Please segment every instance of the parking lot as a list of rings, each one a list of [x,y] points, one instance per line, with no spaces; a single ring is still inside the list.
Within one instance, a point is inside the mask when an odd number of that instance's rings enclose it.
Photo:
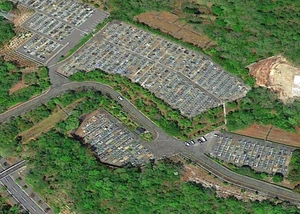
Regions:
[[[247,165],[257,171],[271,173],[269,174],[281,173],[285,176],[288,172],[288,167],[294,148],[269,142],[265,142],[262,140],[255,139],[238,135],[226,133],[219,133],[215,134],[214,138],[211,143],[211,148],[212,150],[210,154],[215,157],[226,162],[239,166]]]
[[[79,42],[80,38],[90,32],[92,32],[96,25],[104,21],[109,15],[107,12],[94,9],[86,5],[76,1],[40,0],[22,0],[16,1],[13,2],[17,2],[28,8],[35,10],[35,13],[26,21],[21,26],[34,33],[33,38],[30,39],[15,51],[23,56],[33,60],[42,64],[47,64],[50,60],[53,57],[62,51],[61,55],[66,54],[69,49],[70,49]],[[36,36],[40,40],[45,40],[45,42],[35,42]],[[61,48],[55,48],[56,44]]]
[[[100,69],[108,73],[115,74],[119,74],[127,77],[133,81],[138,83],[168,103],[174,108],[178,108],[182,114],[188,117],[193,117],[206,110],[220,105],[225,101],[231,101],[243,97],[249,89],[242,81],[231,75],[212,62],[206,57],[197,52],[192,51],[167,40],[127,24],[115,21],[108,24],[105,28],[100,31],[98,35],[75,54],[65,63],[59,67],[58,72],[66,76],[70,76],[79,70],[84,71],[90,71],[96,69]]]
[[[93,152],[99,157],[100,161],[106,163],[118,166],[123,166],[127,164],[138,165],[142,165],[150,159],[154,157],[148,149],[141,145],[135,135],[127,130],[120,122],[103,110],[99,110],[89,115],[83,122],[78,129],[75,134],[81,138],[83,142],[89,144]]]

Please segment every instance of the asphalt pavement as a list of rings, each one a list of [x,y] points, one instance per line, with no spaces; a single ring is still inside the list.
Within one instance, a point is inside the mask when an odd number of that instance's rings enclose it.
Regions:
[[[237,174],[229,170],[218,164],[206,156],[202,150],[197,147],[186,147],[183,142],[173,137],[169,136],[162,130],[158,127],[148,118],[135,108],[134,105],[125,99],[121,101],[117,98],[120,94],[108,86],[94,82],[71,82],[66,78],[56,73],[56,63],[59,56],[55,56],[48,64],[49,68],[49,74],[52,86],[47,92],[24,103],[15,107],[0,115],[0,123],[8,120],[11,118],[29,111],[33,109],[52,98],[56,97],[70,90],[74,90],[82,87],[91,88],[98,90],[105,94],[109,94],[114,99],[118,101],[128,113],[134,116],[138,121],[140,123],[149,128],[157,133],[157,137],[153,142],[143,144],[148,148],[149,148],[154,155],[159,158],[181,153],[194,158],[200,166],[213,173],[219,177],[231,183],[260,192],[267,194],[272,197],[277,197],[281,199],[290,201],[294,203],[300,203],[300,194],[292,192],[292,191],[269,183],[257,180]],[[25,202],[23,198],[19,199]]]
[[[11,176],[10,174],[18,170],[23,167],[24,167],[25,161],[21,161],[7,168],[6,169],[1,166],[0,167],[0,183],[4,186],[5,186],[7,191],[13,196],[15,200],[19,202],[29,213],[34,214],[41,214],[45,213],[43,209],[33,200],[30,197],[16,182]]]

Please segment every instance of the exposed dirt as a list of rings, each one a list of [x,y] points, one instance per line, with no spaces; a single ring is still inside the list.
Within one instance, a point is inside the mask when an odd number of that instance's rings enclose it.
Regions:
[[[271,126],[272,125],[265,126],[256,124],[252,124],[252,125],[246,128],[247,129],[239,130],[235,131],[235,133],[256,138],[265,139],[268,132]]]
[[[267,140],[291,146],[300,147],[300,128],[298,128],[297,132],[287,132],[281,129],[272,127],[272,128],[267,139]],[[252,125],[246,128],[246,129],[234,131],[236,133],[256,138],[265,139],[268,132],[271,126],[272,125],[264,125],[252,124]]]
[[[167,12],[144,12],[134,18],[134,19],[139,22],[147,25],[154,29],[158,29],[163,32],[183,41],[199,47],[203,49],[210,47],[216,44],[212,41],[205,35],[195,31],[192,27],[184,21],[179,19],[180,17],[174,14]]]
[[[215,189],[218,197],[227,198],[231,196],[237,198],[238,200],[247,201],[251,200],[252,201],[257,200],[261,201],[266,199],[266,197],[261,195],[257,195],[253,192],[247,191],[241,191],[241,188],[229,184],[225,184],[221,181],[213,176],[208,174],[206,171],[198,167],[194,166],[190,164],[185,164],[184,167],[184,172],[181,178],[184,181],[194,182],[202,184],[204,187],[211,188]]]
[[[10,95],[15,92],[19,90],[20,89],[27,87],[27,86],[22,79],[20,82],[13,85],[9,90],[9,95]]]
[[[280,99],[285,102],[294,98],[300,96],[300,90],[298,89],[300,85],[294,85],[294,81],[295,75],[300,75],[300,69],[295,67],[291,64],[282,56],[278,55],[279,56],[274,56],[260,61],[247,66],[249,70],[251,75],[256,78],[256,86],[260,86],[265,87],[269,89],[278,93]]]
[[[293,146],[298,147],[300,147],[300,133],[298,130],[296,133],[290,132],[286,132],[283,130],[276,128],[273,127],[268,137],[268,140],[275,142],[279,142],[284,144]]]

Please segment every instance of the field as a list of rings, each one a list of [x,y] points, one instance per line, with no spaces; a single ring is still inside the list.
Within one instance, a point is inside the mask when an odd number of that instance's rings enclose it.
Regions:
[[[154,29],[158,29],[163,32],[183,41],[204,49],[211,47],[216,44],[206,36],[200,33],[195,31],[192,26],[188,24],[184,21],[178,16],[174,14],[167,12],[146,12],[138,15],[134,19],[139,22],[147,25]]]
[[[281,129],[273,127],[272,128],[271,127],[271,125],[264,125],[252,124],[252,125],[246,128],[247,129],[239,130],[235,131],[235,133],[256,138],[265,139],[270,129],[270,128],[272,129],[271,130],[267,139],[268,140],[274,142],[283,144],[291,146],[300,147],[300,141],[299,143],[300,135],[299,130],[296,132],[287,132]]]
[[[21,135],[18,135],[22,137],[22,142],[25,143],[26,143],[32,139],[34,139],[38,136],[48,131],[56,124],[60,121],[64,120],[68,117],[68,113],[75,108],[77,104],[83,100],[84,99],[80,99],[63,108],[59,109],[59,110],[48,117],[29,129],[19,134]]]

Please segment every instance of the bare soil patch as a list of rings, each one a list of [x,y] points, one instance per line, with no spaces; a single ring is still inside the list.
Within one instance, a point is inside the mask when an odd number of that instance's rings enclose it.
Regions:
[[[261,139],[265,139],[269,130],[271,126],[272,125],[265,126],[256,124],[252,124],[252,125],[246,128],[247,129],[239,130],[235,131],[235,133],[243,135],[252,137]]]
[[[216,190],[216,193],[218,197],[226,198],[230,197],[234,197],[239,200],[246,201],[252,200],[251,201],[257,200],[261,201],[266,199],[266,197],[261,195],[258,195],[253,192],[247,191],[242,191],[239,187],[232,185],[228,184],[224,184],[223,182],[216,178],[212,175],[210,175],[204,170],[198,167],[191,164],[184,164],[184,167],[183,172],[181,175],[181,180],[187,182],[194,182],[202,184],[204,187],[208,188],[212,188]],[[181,159],[181,162],[184,162],[184,160],[177,156],[173,157],[178,160],[177,161]]]
[[[296,132],[287,132],[283,130],[278,128],[272,127],[272,128],[268,136],[267,140],[270,141],[287,145],[296,147],[300,147],[300,134],[299,130]],[[246,128],[247,129],[239,130],[235,131],[235,133],[247,136],[256,138],[265,139],[269,130],[271,126],[272,125],[264,125],[252,124],[252,125]]]
[[[260,61],[247,66],[249,70],[251,75],[256,79],[256,86],[260,86],[265,87],[275,92],[279,95],[279,98],[285,102],[296,97],[300,97],[300,90],[295,91],[294,80],[295,75],[300,75],[300,69],[290,64],[283,56],[279,55],[264,59]]]
[[[157,29],[176,38],[193,45],[205,49],[216,44],[212,41],[205,35],[195,31],[192,27],[184,21],[179,19],[180,17],[174,14],[165,11],[163,12],[148,12],[142,13],[134,18],[134,20],[149,26],[152,28]]]
[[[20,82],[13,85],[9,90],[9,95],[10,95],[15,92],[23,88],[27,87],[27,86],[22,79]]]
[[[292,132],[287,132],[281,129],[275,128],[273,127],[268,137],[269,142],[270,141],[277,142],[292,146],[299,147],[300,147],[300,132],[298,131],[294,133]]]

